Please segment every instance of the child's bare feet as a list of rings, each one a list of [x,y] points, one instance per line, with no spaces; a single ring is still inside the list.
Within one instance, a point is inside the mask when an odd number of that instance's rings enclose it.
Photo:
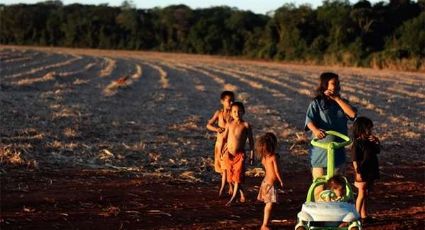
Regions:
[[[233,201],[232,199],[226,203],[225,206],[227,206],[227,207],[232,205]]]
[[[246,201],[246,199],[244,195],[241,195],[240,200],[241,203],[245,203]]]
[[[222,196],[223,188],[222,186],[219,191],[219,195],[217,196],[221,197]]]
[[[229,184],[228,194],[231,195],[233,194],[233,188],[231,184]]]
[[[262,225],[261,228],[261,230],[269,230],[271,229],[267,226],[266,225]]]

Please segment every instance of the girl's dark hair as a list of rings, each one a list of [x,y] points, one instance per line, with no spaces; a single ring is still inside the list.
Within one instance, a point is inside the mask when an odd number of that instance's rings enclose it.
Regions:
[[[327,189],[335,189],[341,186],[342,187],[344,188],[346,184],[346,182],[344,178],[342,176],[338,175],[335,175],[329,179],[326,184]]]
[[[277,138],[273,133],[269,132],[258,138],[257,139],[255,143],[255,148],[257,155],[258,158],[260,159],[266,156],[266,155],[270,155],[275,154],[276,149],[277,145]]]
[[[355,139],[363,137],[365,137],[371,134],[371,131],[373,127],[373,123],[369,118],[365,117],[359,117],[354,121],[353,128],[353,135]]]
[[[332,72],[323,72],[320,76],[320,83],[316,90],[316,97],[323,97],[325,96],[324,93],[327,89],[328,87],[328,82],[333,79],[335,79],[339,80],[339,76],[336,74]]]
[[[220,96],[220,99],[223,100],[224,100],[226,96],[231,97],[233,100],[235,96],[233,92],[231,91],[223,91]]]

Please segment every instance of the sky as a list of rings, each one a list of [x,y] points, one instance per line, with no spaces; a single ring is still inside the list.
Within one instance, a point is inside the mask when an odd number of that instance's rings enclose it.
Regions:
[[[266,14],[267,12],[272,11],[278,8],[286,3],[293,3],[297,6],[307,3],[311,5],[312,7],[316,7],[322,4],[322,0],[252,0],[138,0],[140,1],[134,0],[133,1],[137,8],[142,8],[142,9],[158,7],[165,7],[170,5],[183,4],[188,6],[193,9],[200,8],[207,8],[213,6],[219,6],[226,5],[232,7],[236,7],[242,10],[250,10],[256,13]],[[99,5],[97,4],[107,3],[111,6],[119,6],[124,0],[62,0],[63,3],[67,5],[73,3],[90,4]],[[7,5],[12,4],[21,3],[25,3],[30,4],[40,2],[40,0],[3,0],[0,2]],[[373,4],[381,1],[388,2],[388,0],[368,0]],[[356,2],[359,0],[350,0],[351,4]]]

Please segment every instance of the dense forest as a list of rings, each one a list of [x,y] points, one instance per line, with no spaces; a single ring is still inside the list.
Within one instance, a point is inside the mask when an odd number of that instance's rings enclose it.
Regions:
[[[392,0],[373,4],[365,0],[352,4],[347,0],[325,0],[320,7],[313,8],[309,5],[300,5],[286,4],[265,15],[223,6],[200,9],[192,9],[184,5],[172,5],[164,8],[136,9],[131,1],[124,1],[120,7],[111,7],[106,4],[96,5],[87,5],[77,4],[65,5],[60,1],[47,1],[35,4],[26,4],[0,5],[0,44],[78,47],[83,48],[146,50],[203,54],[211,54],[318,64],[336,64],[346,66],[369,66],[377,68],[386,68],[425,71],[425,0],[414,1],[406,0]]]

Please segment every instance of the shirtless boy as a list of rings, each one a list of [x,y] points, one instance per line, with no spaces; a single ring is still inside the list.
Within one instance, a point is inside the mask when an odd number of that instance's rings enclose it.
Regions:
[[[240,102],[234,102],[231,107],[231,116],[233,119],[231,122],[227,123],[226,128],[222,137],[227,140],[227,149],[223,144],[221,147],[223,155],[224,153],[225,160],[227,167],[227,181],[232,183],[234,185],[232,198],[227,202],[226,206],[230,205],[234,200],[238,192],[240,192],[240,201],[245,203],[245,198],[241,184],[244,180],[245,168],[244,162],[245,158],[245,145],[247,140],[249,140],[250,150],[250,161],[252,165],[253,155],[254,141],[251,127],[249,123],[243,120],[243,116],[245,112],[243,104]]]

